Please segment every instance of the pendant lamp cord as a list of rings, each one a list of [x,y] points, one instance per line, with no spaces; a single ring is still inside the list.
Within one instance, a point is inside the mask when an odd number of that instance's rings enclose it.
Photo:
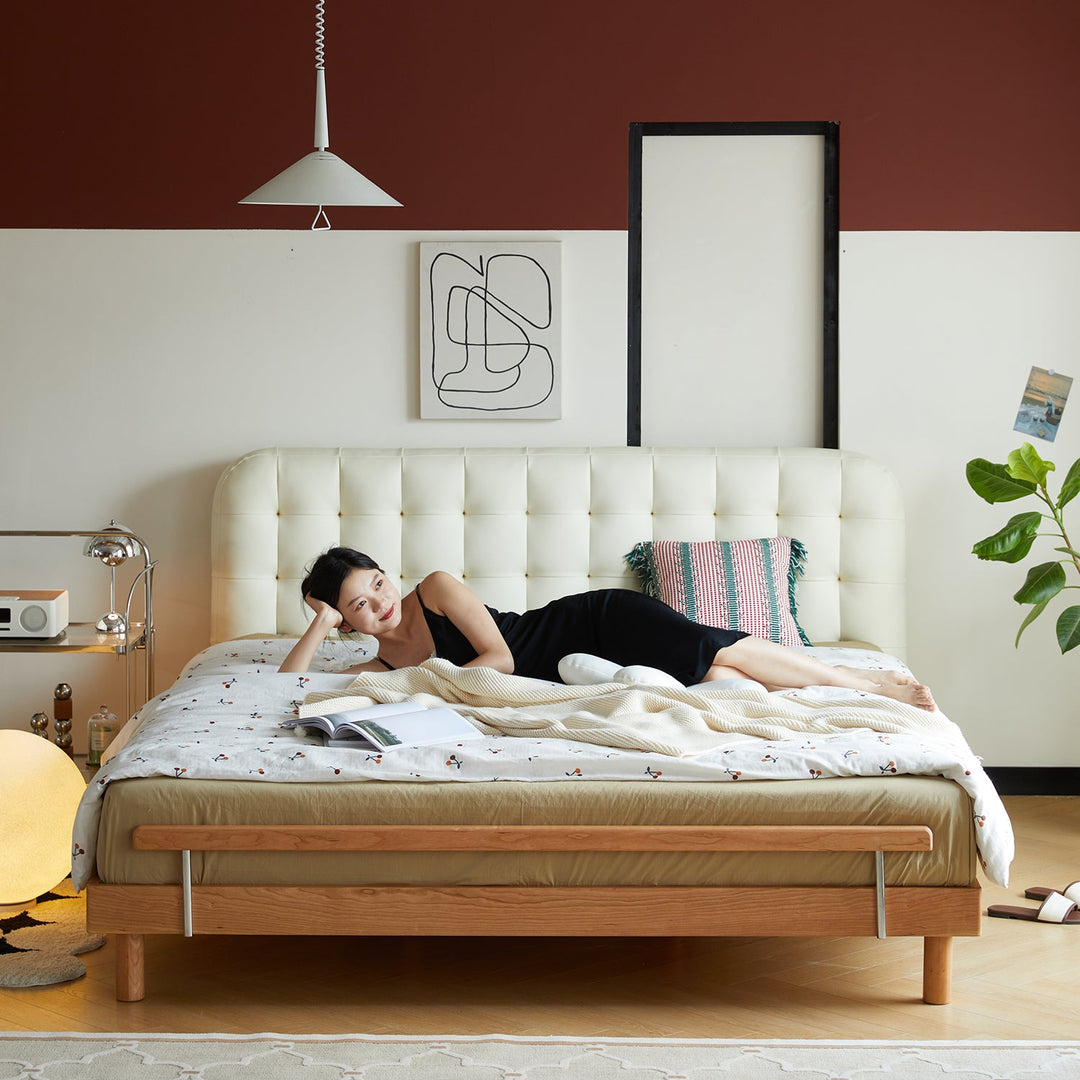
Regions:
[[[316,0],[315,55],[315,66],[317,71],[324,71],[324,39],[325,35],[324,14],[324,8],[325,0]],[[321,204],[311,226],[311,231],[322,231],[331,229],[329,220]],[[320,225],[320,220],[324,223]]]

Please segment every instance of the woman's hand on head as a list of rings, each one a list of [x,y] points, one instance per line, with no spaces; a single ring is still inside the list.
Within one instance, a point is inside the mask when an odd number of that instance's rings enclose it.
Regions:
[[[345,632],[350,632],[351,628],[345,622],[341,613],[329,604],[310,595],[305,595],[305,603],[315,612],[315,620],[325,627],[327,632],[331,629],[339,629]]]

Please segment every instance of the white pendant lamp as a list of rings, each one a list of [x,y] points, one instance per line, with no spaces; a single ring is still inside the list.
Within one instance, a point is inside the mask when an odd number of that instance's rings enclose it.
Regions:
[[[319,207],[312,225],[312,230],[331,228],[324,206],[402,206],[399,202],[328,149],[329,142],[326,100],[324,56],[324,0],[316,0],[316,91],[314,152],[308,154],[239,202],[246,204],[306,205]]]

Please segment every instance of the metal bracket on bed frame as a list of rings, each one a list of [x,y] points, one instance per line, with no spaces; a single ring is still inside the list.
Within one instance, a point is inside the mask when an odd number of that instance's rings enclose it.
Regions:
[[[183,921],[185,937],[193,937],[192,892],[191,869],[191,849],[183,849],[181,853],[181,867],[183,902]]]
[[[884,852],[880,850],[874,852],[875,860],[875,881],[876,903],[877,937],[882,940],[887,936],[886,929],[885,895]]]
[[[876,935],[878,939],[885,939],[887,935],[885,895],[884,852],[878,849],[874,853],[875,871],[875,898],[877,931]],[[181,854],[181,876],[182,880],[184,937],[193,937],[192,889],[191,868],[191,849],[182,849]]]

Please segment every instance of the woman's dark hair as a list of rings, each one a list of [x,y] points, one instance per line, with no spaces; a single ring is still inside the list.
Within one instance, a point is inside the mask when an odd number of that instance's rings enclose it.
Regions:
[[[302,596],[311,596],[332,606],[336,606],[341,588],[345,579],[352,571],[357,569],[382,571],[381,567],[367,555],[351,548],[343,547],[334,547],[317,557],[301,585]]]

